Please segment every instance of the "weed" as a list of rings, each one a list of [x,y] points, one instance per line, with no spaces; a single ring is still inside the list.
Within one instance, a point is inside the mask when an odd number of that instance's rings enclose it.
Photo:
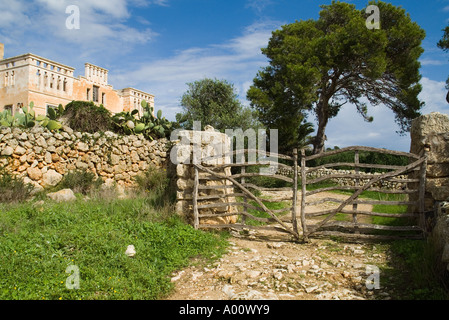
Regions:
[[[25,201],[30,197],[33,190],[32,186],[24,183],[23,179],[20,178],[9,173],[4,169],[0,167],[0,202],[4,202],[8,203]]]
[[[387,266],[383,268],[384,277],[389,279],[389,285],[394,285],[397,295],[396,299],[420,300],[445,300],[449,299],[449,278],[446,268],[438,261],[441,254],[432,243],[432,239],[426,240],[402,240],[389,243],[390,259]]]
[[[173,205],[176,195],[172,190],[173,190],[171,183],[171,178],[165,169],[163,170],[152,167],[150,167],[147,171],[140,175],[138,175],[134,178],[137,185],[137,192],[142,192],[146,195],[147,199],[154,207],[158,208],[162,208],[168,206]]]
[[[101,178],[97,178],[95,174],[92,172],[85,170],[77,169],[79,170],[72,171],[66,174],[61,181],[57,187],[62,189],[67,188],[72,189],[76,193],[81,193],[85,195],[89,193],[89,192],[93,190],[98,189],[103,182]]]

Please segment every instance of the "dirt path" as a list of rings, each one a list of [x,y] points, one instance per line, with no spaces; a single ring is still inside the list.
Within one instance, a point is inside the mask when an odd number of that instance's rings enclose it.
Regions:
[[[307,244],[283,241],[263,241],[241,236],[237,233],[233,233],[235,237],[230,239],[231,245],[229,252],[212,265],[204,266],[194,266],[173,274],[172,281],[175,285],[175,291],[167,300],[257,300],[261,299],[278,300],[323,300],[338,299],[343,300],[352,299],[390,299],[387,289],[369,289],[365,283],[373,274],[371,266],[379,266],[385,264],[386,255],[376,244],[362,244],[346,243],[323,239],[313,240]],[[328,209],[337,204],[333,203],[324,203],[316,207],[309,207],[308,210]],[[340,195],[322,193],[319,197],[340,197]],[[372,210],[371,206],[366,206],[360,210]],[[269,196],[283,196],[278,193]],[[348,197],[341,195],[344,199]]]

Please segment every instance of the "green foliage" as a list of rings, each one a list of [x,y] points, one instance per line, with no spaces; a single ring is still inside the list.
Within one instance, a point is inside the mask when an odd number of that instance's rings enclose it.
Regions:
[[[143,197],[130,199],[116,200],[91,199],[87,201],[83,199],[68,203],[25,203],[12,206],[0,206],[0,255],[2,259],[0,266],[0,300],[149,300],[162,299],[172,292],[173,286],[169,278],[173,272],[189,265],[192,258],[200,257],[209,260],[224,253],[227,243],[223,237],[197,230],[183,223],[174,214],[162,221],[153,222],[154,210]],[[70,265],[77,265],[80,271],[80,290],[68,290],[65,285],[68,275],[65,268]],[[134,244],[137,253],[134,258],[127,257],[124,252],[129,244]]]
[[[0,203],[10,203],[26,201],[31,195],[33,188],[31,185],[24,183],[23,179],[20,178],[7,172],[4,168],[0,168]]]
[[[224,80],[212,79],[206,78],[192,83],[188,83],[188,89],[181,99],[181,104],[183,108],[183,112],[177,114],[176,119],[183,129],[193,129],[193,121],[201,121],[202,131],[206,125],[210,125],[223,133],[226,129],[235,129],[240,128],[244,130],[251,128],[257,129],[258,124],[251,109],[243,107],[238,99],[233,85]]]
[[[443,29],[444,33],[442,38],[437,44],[438,47],[446,52],[449,52],[449,26],[447,26]],[[449,89],[449,76],[448,79],[446,81],[446,89]],[[446,99],[449,104],[449,92]]]
[[[30,102],[30,105],[22,107],[22,113],[16,113],[13,117],[8,110],[3,111],[0,115],[0,126],[13,127],[30,128],[34,127],[36,123],[49,130],[58,130],[63,126],[57,119],[63,109],[62,105],[59,106],[58,111],[56,111],[50,108],[49,111],[49,118],[45,116],[41,115],[36,116],[34,109],[34,102]]]
[[[8,110],[3,110],[5,111],[0,112],[0,126],[6,127],[10,127],[13,126],[14,119],[10,111]]]
[[[94,190],[99,188],[103,182],[101,178],[96,176],[93,172],[85,170],[77,169],[79,170],[72,171],[64,175],[63,179],[61,181],[58,185],[58,188],[63,189],[67,188],[72,189],[76,193],[81,193],[85,195]]]
[[[167,171],[152,167],[151,167],[142,174],[138,175],[134,178],[140,192],[144,192],[145,194],[149,195],[148,199],[152,204],[154,206],[160,208],[166,206],[171,206],[176,198],[176,194],[173,193],[173,189],[171,185],[171,177],[167,173]]]
[[[442,253],[435,244],[434,239],[430,238],[427,240],[404,240],[392,242],[389,246],[390,252],[390,259],[389,264],[393,269],[386,268],[382,271],[385,277],[381,277],[381,287],[383,278],[391,279],[387,285],[397,287],[400,296],[395,299],[418,300],[449,300],[449,279],[445,264],[440,263],[440,258]],[[400,274],[395,270],[403,270]]]
[[[173,127],[172,123],[164,117],[162,115],[162,110],[158,110],[156,118],[153,114],[155,109],[149,105],[144,99],[141,103],[143,109],[143,113],[140,117],[137,109],[130,112],[123,112],[116,114],[112,117],[112,121],[117,132],[127,134],[143,134],[148,139],[153,140],[153,139],[169,137]]]
[[[378,152],[360,151],[359,154],[359,162],[367,164],[375,164],[388,165],[405,166],[409,164],[409,158],[405,156],[400,156],[388,154],[383,154]],[[311,167],[315,167],[326,164],[333,163],[354,163],[355,151],[347,151],[336,154],[315,159],[307,162],[307,166]],[[362,172],[370,173],[381,172],[385,172],[385,170],[372,168],[358,168]],[[334,167],[334,169],[351,170],[354,168],[352,167],[346,167],[342,166],[340,167]],[[340,149],[337,145],[333,148],[327,148],[327,152],[331,151],[335,151]],[[309,151],[305,153],[309,155],[313,152]]]
[[[408,131],[412,119],[417,117],[424,104],[418,100],[418,95],[422,89],[419,83],[421,76],[419,72],[420,64],[418,60],[423,51],[421,43],[425,36],[424,30],[419,27],[402,8],[380,1],[369,1],[379,7],[381,15],[381,30],[371,30],[366,27],[366,14],[364,9],[356,10],[355,5],[342,2],[332,1],[332,5],[323,5],[318,19],[301,21],[286,25],[279,30],[274,31],[267,48],[261,49],[271,63],[259,72],[247,94],[252,106],[256,108],[262,116],[261,120],[267,127],[280,126],[285,119],[291,127],[300,127],[304,117],[310,111],[316,116],[318,127],[314,143],[314,154],[324,151],[325,130],[329,120],[336,116],[344,104],[351,103],[367,122],[374,120],[368,113],[368,106],[365,101],[375,106],[382,104],[393,111],[401,132]]]
[[[111,113],[101,105],[97,107],[94,102],[78,101],[73,101],[66,105],[63,115],[67,120],[67,125],[75,131],[92,133],[112,130],[112,126]]]

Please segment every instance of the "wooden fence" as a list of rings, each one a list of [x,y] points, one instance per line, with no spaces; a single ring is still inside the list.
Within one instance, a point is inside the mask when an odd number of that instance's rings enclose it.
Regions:
[[[302,239],[306,241],[311,237],[334,236],[381,239],[402,236],[409,238],[422,237],[424,222],[424,193],[425,189],[426,155],[419,156],[408,153],[365,147],[350,147],[306,157],[305,150],[301,150],[301,156],[295,149],[292,156],[262,152],[255,150],[239,150],[226,155],[233,157],[251,152],[258,152],[259,158],[254,162],[243,161],[217,165],[207,164],[210,158],[193,165],[195,170],[193,190],[193,211],[195,228],[209,229],[214,228],[233,228],[238,230],[255,229],[280,231],[288,234],[296,240]],[[409,164],[401,166],[395,165],[360,163],[359,156],[361,152],[374,152],[409,158]],[[344,152],[354,152],[354,162],[345,162],[329,163],[309,168],[307,163]],[[360,210],[359,205],[402,205],[410,207],[410,212],[402,213],[384,213],[371,210]],[[308,178],[313,172],[323,168],[335,168],[338,167],[353,167],[353,173],[333,174],[316,178]],[[384,225],[363,221],[367,218],[378,217],[410,220],[410,224]],[[293,174],[289,176],[257,172],[257,167],[275,165],[279,168],[290,170]],[[374,200],[363,196],[366,191],[372,191],[386,195],[396,194],[407,199],[384,199]],[[391,190],[372,187],[382,180],[404,183],[405,188]],[[234,223],[205,224],[200,222],[204,219],[224,217],[239,216],[238,221]],[[273,187],[257,184],[257,178],[282,180],[289,186]],[[329,181],[336,178],[354,179],[355,183],[351,186],[344,186],[333,184],[322,186],[323,182]],[[205,209],[222,208],[231,206],[237,210],[218,214],[200,213]],[[278,192],[282,191],[288,196],[272,199],[262,196],[264,192]],[[318,206],[323,204],[332,205],[331,209],[308,212],[309,207]],[[269,209],[269,203],[284,201],[288,206],[278,209]],[[378,169],[383,172],[373,175],[365,175],[362,171],[367,168]],[[225,190],[231,191],[220,194],[203,194],[209,190]],[[332,192],[317,200],[310,200],[312,196],[326,192]],[[223,181],[218,185],[207,185],[204,181]],[[231,175],[222,173],[224,168],[231,168]],[[347,196],[345,199],[335,196],[336,191]],[[266,218],[254,213],[266,213]]]
[[[301,180],[302,184],[301,209],[303,236],[305,240],[312,236],[328,235],[362,238],[394,238],[403,235],[408,238],[422,237],[424,224],[424,195],[425,189],[426,155],[418,156],[414,154],[389,150],[366,147],[350,147],[309,156],[302,149],[301,160]],[[404,166],[363,163],[359,163],[360,152],[373,152],[409,158],[409,164]],[[346,152],[354,152],[354,162],[330,163],[314,167],[307,167],[307,162]],[[392,206],[408,206],[410,212],[404,213],[386,213],[360,210],[358,206],[362,204]],[[314,179],[306,179],[309,174],[322,168],[343,167],[353,167],[355,173],[343,174],[332,174]],[[397,221],[397,219],[407,219],[410,223],[400,223],[400,225],[385,225],[361,222],[359,217],[373,217],[392,218],[391,221]],[[307,201],[310,196],[329,191],[354,192],[345,199],[337,198],[332,196],[322,198],[317,201]],[[334,178],[354,179],[354,186],[347,186],[335,185],[315,188],[311,186]],[[363,193],[367,191],[373,191],[381,195],[405,195],[405,199],[383,199],[375,200],[363,197]],[[402,183],[405,188],[391,190],[371,187],[382,180]],[[307,207],[327,203],[336,204],[334,208],[311,213],[307,213]],[[384,172],[374,175],[362,174],[361,169],[374,169],[380,169]],[[362,179],[367,182],[359,184]],[[321,221],[316,218],[324,217]],[[412,201],[410,198],[417,199]]]
[[[214,158],[203,159],[202,164],[194,164],[195,176],[194,182],[193,201],[194,227],[203,229],[216,228],[231,228],[239,230],[251,229],[256,230],[273,230],[291,234],[297,241],[300,237],[297,219],[298,158],[297,152],[290,156],[265,152],[258,150],[238,150],[224,156],[235,156],[256,152],[260,158],[254,162],[249,162],[246,157],[239,163],[232,163],[217,165],[204,164]],[[291,178],[273,173],[268,175],[262,172],[256,172],[262,167],[266,167],[267,165],[291,169],[294,173]],[[230,224],[201,224],[200,219],[226,217],[229,216],[239,216],[238,222]],[[291,185],[287,187],[264,187],[257,183],[257,177],[284,181]],[[220,207],[232,206],[239,209],[235,212],[216,214],[200,214],[201,209],[221,208]],[[201,190],[221,189],[232,188],[232,192],[219,195],[198,195]],[[288,195],[274,200],[259,195],[268,191],[284,191]],[[269,209],[268,204],[284,200],[289,206],[279,209]],[[212,181],[230,181],[231,185],[222,184],[213,186],[207,186],[201,181]],[[231,202],[219,202],[203,204],[200,202],[218,199],[231,198],[236,200]],[[291,213],[291,221],[285,221],[278,216],[287,212]],[[229,176],[222,173],[223,168],[232,168],[235,172]],[[261,217],[249,211],[266,213],[267,217]],[[292,162],[292,166],[279,161]],[[257,225],[251,224],[250,221],[257,221]],[[268,157],[270,161],[259,159]],[[208,175],[199,175],[204,172]]]

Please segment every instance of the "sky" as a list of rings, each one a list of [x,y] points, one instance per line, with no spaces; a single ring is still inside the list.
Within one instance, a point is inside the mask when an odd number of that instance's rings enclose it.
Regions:
[[[259,70],[268,65],[267,59],[261,52],[261,48],[266,47],[273,31],[297,20],[318,19],[321,4],[331,4],[331,0],[135,0],[0,0],[0,42],[5,44],[5,58],[28,53],[32,53],[75,68],[75,76],[84,75],[84,63],[88,62],[109,69],[109,83],[116,89],[133,87],[155,95],[155,110],[163,110],[163,115],[172,121],[181,110],[180,99],[187,89],[187,84],[207,77],[225,80],[233,84],[242,103],[247,106],[246,94]],[[439,112],[449,114],[449,105],[445,100],[446,93],[445,82],[449,75],[449,54],[440,49],[436,45],[443,35],[442,29],[449,24],[449,0],[390,0],[392,4],[403,7],[426,32],[426,37],[422,44],[425,51],[420,60],[423,90],[419,98],[426,103],[421,113]],[[352,105],[345,105],[337,117],[331,119],[327,128],[326,147],[367,146],[403,151],[410,151],[410,135],[401,136],[396,133],[400,127],[394,122],[394,115],[386,106],[369,107],[369,114],[374,117],[374,123],[365,123]],[[69,6],[76,6],[79,10],[79,28],[72,28],[74,15]],[[347,0],[359,9],[364,8],[369,0]],[[315,120],[312,115],[308,120],[314,124]]]

